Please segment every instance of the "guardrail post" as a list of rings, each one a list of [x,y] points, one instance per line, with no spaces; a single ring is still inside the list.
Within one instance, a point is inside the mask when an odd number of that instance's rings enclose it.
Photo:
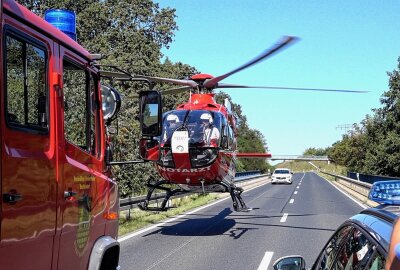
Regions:
[[[129,208],[127,213],[126,214],[125,218],[127,219],[125,220],[129,220],[127,221],[131,220],[131,208]],[[133,197],[134,197],[134,192],[130,195]]]
[[[156,190],[155,188],[154,193],[157,199],[156,200],[156,207],[159,208],[159,200],[157,196],[158,194],[157,188]]]
[[[126,215],[126,220],[128,220],[128,222],[131,218],[131,210],[129,207],[128,212]]]

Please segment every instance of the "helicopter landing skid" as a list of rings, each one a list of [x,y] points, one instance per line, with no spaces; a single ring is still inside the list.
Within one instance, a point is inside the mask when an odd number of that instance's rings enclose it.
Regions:
[[[241,212],[248,212],[252,210],[252,208],[248,208],[243,200],[241,195],[244,190],[243,189],[243,188],[235,186],[229,186],[228,189],[230,193],[232,199],[234,211]]]
[[[166,207],[167,203],[171,197],[178,194],[187,193],[187,191],[185,191],[179,188],[175,189],[172,189],[168,187],[162,186],[169,183],[165,180],[160,180],[155,183],[156,184],[147,183],[148,191],[146,198],[143,202],[139,203],[138,204],[138,208],[145,211],[155,211],[159,212],[162,211],[166,211],[171,208],[174,208],[172,207]],[[163,200],[160,207],[149,207],[150,201],[155,199],[159,199],[163,198]],[[166,191],[160,196],[156,196],[152,198],[153,193],[156,189]]]

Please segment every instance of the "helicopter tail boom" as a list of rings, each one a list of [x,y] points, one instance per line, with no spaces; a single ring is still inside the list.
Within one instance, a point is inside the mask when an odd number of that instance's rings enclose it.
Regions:
[[[270,158],[273,156],[269,153],[236,153],[236,157],[239,158]]]

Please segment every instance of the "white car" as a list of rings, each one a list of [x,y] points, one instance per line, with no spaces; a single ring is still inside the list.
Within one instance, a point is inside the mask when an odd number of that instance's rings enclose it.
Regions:
[[[278,168],[277,170],[276,168],[271,177],[272,179],[271,183],[273,184],[280,183],[292,184],[292,175],[293,173],[289,170],[291,169],[283,168]]]

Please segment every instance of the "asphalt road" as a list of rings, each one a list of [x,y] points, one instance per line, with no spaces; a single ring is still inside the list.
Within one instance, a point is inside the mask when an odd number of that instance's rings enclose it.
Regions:
[[[275,185],[267,184],[245,192],[243,197],[249,207],[255,208],[250,212],[233,212],[230,199],[220,202],[201,210],[131,237],[121,239],[121,249],[120,264],[123,269],[175,269],[220,269],[243,270],[272,269],[273,262],[280,257],[297,254],[305,257],[308,266],[311,266],[326,242],[340,224],[349,217],[361,211],[361,206],[355,203],[325,180],[313,173],[295,173],[293,185]]]

